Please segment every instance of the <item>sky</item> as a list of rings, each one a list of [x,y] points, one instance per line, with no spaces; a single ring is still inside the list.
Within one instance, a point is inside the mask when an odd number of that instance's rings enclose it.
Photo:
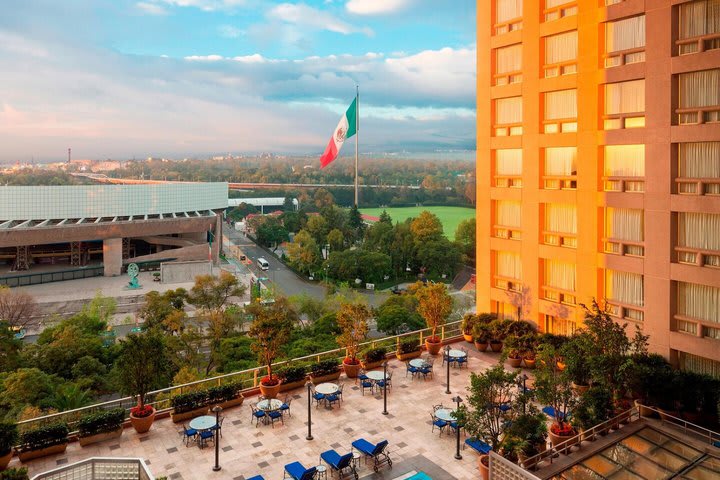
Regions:
[[[73,148],[73,158],[119,159],[161,156],[176,158],[234,153],[321,154],[341,115],[353,100],[356,84],[360,89],[360,151],[365,152],[426,151],[475,148],[475,0],[216,0],[2,0],[0,10],[0,162],[55,161],[67,158],[67,148]]]

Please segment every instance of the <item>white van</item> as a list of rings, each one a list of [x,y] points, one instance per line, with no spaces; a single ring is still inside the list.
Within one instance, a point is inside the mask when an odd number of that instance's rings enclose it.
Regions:
[[[261,270],[265,271],[269,270],[269,264],[266,259],[265,259],[261,257],[257,259],[257,265]]]

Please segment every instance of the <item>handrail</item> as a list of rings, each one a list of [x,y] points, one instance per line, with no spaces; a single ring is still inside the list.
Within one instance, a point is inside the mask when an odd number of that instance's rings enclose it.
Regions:
[[[502,22],[496,23],[493,25],[496,35],[499,35],[520,29],[518,28],[511,28],[514,26],[522,25],[523,17],[519,16]],[[507,27],[507,31],[501,32],[500,29],[505,28],[503,27]]]
[[[500,188],[520,188],[521,184],[516,186],[517,181],[518,182],[522,183],[522,175],[518,174],[518,175],[494,175],[495,185],[493,186]],[[505,185],[499,185],[500,181],[505,181]]]
[[[696,53],[701,53],[706,50],[705,46],[706,42],[720,39],[720,33],[716,33],[712,34],[709,34],[692,37],[681,39],[676,40],[676,45],[680,47],[694,43],[698,44],[697,45],[697,51],[680,52],[679,51],[680,55]]]
[[[610,68],[618,66],[622,66],[628,64],[627,60],[627,56],[639,53],[644,53],[647,47],[643,46],[642,47],[638,47],[610,52],[603,54],[603,57],[606,62],[605,64],[606,68]],[[620,61],[618,64],[608,65],[606,60],[615,59],[619,57]],[[634,63],[639,63],[637,62],[631,62]]]
[[[620,125],[617,129],[635,128],[639,128],[641,126],[629,127],[627,125],[627,120],[630,119],[645,119],[645,111],[641,112],[624,112],[613,114],[604,114],[602,117],[603,121],[605,122],[609,120],[620,120]],[[604,130],[611,130],[617,128],[608,128],[604,125]]]
[[[720,251],[714,250],[701,249],[688,246],[675,246],[674,250],[679,253],[687,253],[695,255],[695,261],[693,262],[686,261],[681,259],[680,255],[678,255],[677,263],[681,263],[693,265],[702,266],[716,267],[716,265],[709,265],[705,263],[705,258],[711,256],[716,257],[720,257]]]
[[[618,307],[620,310],[620,315],[615,315],[611,310],[610,314],[611,316],[625,320],[629,320],[635,322],[639,322],[643,321],[644,317],[644,305],[642,306],[635,305],[609,299],[605,299],[608,306],[614,307]],[[632,310],[640,313],[640,318],[634,318],[630,317],[625,314],[627,310]]]
[[[494,137],[508,136],[517,136],[522,134],[523,122],[516,122],[514,123],[498,123],[493,125]],[[522,129],[519,132],[513,133],[513,129],[518,128]],[[502,132],[504,133],[497,133]]]
[[[565,232],[558,232],[546,230],[542,230],[543,239],[543,243],[546,245],[563,247],[572,248],[577,248],[577,233]],[[556,242],[552,241],[552,238],[556,238],[558,240]]]
[[[172,408],[169,404],[172,395],[183,393],[183,389],[209,384],[221,385],[224,381],[237,381],[250,385],[242,388],[241,393],[256,389],[260,379],[259,372],[267,366],[259,366],[249,369],[242,370],[156,390],[147,393],[147,398],[155,399],[146,403],[157,409],[158,413],[169,412]],[[66,411],[53,413],[25,420],[18,421],[17,425],[29,426],[36,423],[52,421],[67,417],[66,422],[72,426],[83,413],[89,413],[98,409],[117,408],[124,408],[127,416],[131,407],[136,405],[136,397],[128,396]],[[379,344],[395,343],[396,349],[402,338],[419,335],[421,345],[423,336],[433,329],[425,328],[414,331],[367,341],[360,344],[360,348],[367,347],[374,348]],[[294,362],[311,361],[319,361],[323,357],[331,357],[339,360],[346,355],[344,347],[279,362],[272,364],[274,368]],[[441,338],[443,342],[455,340],[461,338],[460,321],[446,323],[441,329]],[[72,430],[69,435],[76,434]]]
[[[718,329],[720,326],[718,323],[706,320],[688,316],[679,313],[672,316],[676,320],[696,325],[697,328],[695,333],[684,330],[676,330],[677,332],[696,336],[702,339],[705,335],[703,333],[703,328]]]
[[[559,303],[565,305],[576,305],[577,292],[567,290],[561,288],[543,285],[541,288],[544,292],[544,300],[550,301],[555,303]],[[558,294],[557,299],[548,297],[548,293],[554,293]],[[575,300],[569,301],[568,297],[571,297]]]
[[[499,275],[493,275],[494,283],[494,287],[502,290],[514,292],[520,292],[522,289],[522,280],[517,279],[503,276]],[[507,283],[507,287],[505,288],[498,285],[498,281]]]
[[[644,193],[644,188],[645,176],[603,176],[602,179],[605,186],[605,191],[621,192],[636,193]],[[627,190],[627,184],[629,183],[643,184],[643,190]],[[607,189],[607,182],[620,182],[620,189]]]
[[[632,241],[623,239],[614,238],[610,238],[604,237],[602,240],[605,245],[606,243],[605,253],[618,255],[625,256],[634,256],[639,257],[644,256],[645,243],[643,242]],[[641,254],[628,253],[631,251],[626,247],[635,247],[639,249],[643,249]],[[607,244],[616,245],[620,246],[620,251],[618,252],[613,251],[607,248]]]
[[[674,424],[682,424],[684,433],[687,435],[688,428],[690,428],[692,432],[699,435],[706,439],[710,445],[714,445],[715,442],[720,441],[720,433],[706,428],[667,413],[651,406],[648,406],[641,404],[636,405],[641,409],[646,409],[658,414],[660,417],[662,422]],[[668,419],[674,420],[672,422],[668,422]]]
[[[577,67],[578,58],[570,60],[565,61],[552,63],[543,65],[544,77],[547,78],[569,74],[564,72],[565,68],[573,66]],[[547,74],[554,70],[557,69],[558,73],[557,75],[549,75]],[[572,73],[577,73],[575,72],[569,72]]]
[[[94,473],[96,464],[119,465],[128,465],[126,464],[138,465],[138,480],[155,480],[154,475],[150,472],[145,463],[141,458],[116,457],[92,457],[87,459],[70,464],[64,465],[36,475],[32,477],[32,480],[57,480],[71,478],[85,478],[96,479],[94,475],[88,477],[82,476],[82,472],[74,472],[74,470],[88,468]],[[102,478],[109,479],[127,479],[127,471],[115,476],[111,473],[106,473]]]
[[[706,185],[720,185],[720,178],[705,178],[683,177],[679,177],[674,179],[678,186],[687,185],[695,184],[696,188],[695,192],[686,192],[678,190],[678,194],[683,195],[715,195],[718,193],[707,193],[704,187]]]
[[[519,240],[522,234],[522,230],[521,226],[493,225],[494,236],[495,238],[512,239]],[[499,232],[504,232],[507,234],[503,235]],[[520,234],[518,235],[512,235],[514,234]]]
[[[566,3],[543,9],[543,13],[547,21],[548,14],[549,15],[557,12],[560,18],[564,17],[563,11],[577,6],[578,4],[576,0],[568,0]]]
[[[678,116],[678,123],[681,125],[692,125],[696,124],[700,125],[706,123],[705,113],[714,113],[720,112],[720,105],[714,105],[710,106],[678,108],[674,111]],[[692,114],[690,113],[695,114],[696,122],[683,122],[681,118],[682,115]],[[716,123],[715,121],[710,123]]]

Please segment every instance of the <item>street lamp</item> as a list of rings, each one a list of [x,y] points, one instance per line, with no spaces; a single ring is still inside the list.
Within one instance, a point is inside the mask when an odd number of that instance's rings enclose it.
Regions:
[[[387,373],[387,361],[383,362],[384,382],[383,394],[384,400],[384,408],[382,414],[384,415],[388,415],[387,406],[387,386],[388,382]]]
[[[456,420],[456,453],[454,457],[455,459],[460,460],[462,459],[462,455],[460,453],[460,432],[461,426],[457,418],[457,414],[459,413],[460,403],[463,401],[459,395],[452,399],[452,400],[456,402],[456,416],[455,414]]]
[[[220,427],[221,429],[219,418],[220,413],[223,409],[217,404],[212,410],[216,416],[215,441],[215,466],[213,467],[213,471],[220,471],[221,469],[219,462],[219,443]]]
[[[528,398],[527,397],[527,393],[526,382],[529,377],[524,373],[518,379],[522,381],[522,391],[521,395],[523,406],[523,414],[527,413],[526,412],[526,407]]]
[[[445,359],[447,366],[447,383],[446,394],[451,394],[450,387],[450,349],[451,351],[450,345],[446,345],[445,349],[444,350]]]
[[[305,440],[313,440],[312,432],[311,428],[312,420],[312,416],[311,403],[312,399],[311,392],[312,382],[306,382],[307,392],[308,408],[307,413],[307,417],[308,433]]]

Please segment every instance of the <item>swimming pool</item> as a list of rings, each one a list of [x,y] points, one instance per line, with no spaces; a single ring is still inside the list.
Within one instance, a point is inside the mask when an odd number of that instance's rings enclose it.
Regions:
[[[395,480],[432,480],[432,478],[423,472],[416,472],[412,471],[414,472],[409,472],[409,473],[396,478]]]

